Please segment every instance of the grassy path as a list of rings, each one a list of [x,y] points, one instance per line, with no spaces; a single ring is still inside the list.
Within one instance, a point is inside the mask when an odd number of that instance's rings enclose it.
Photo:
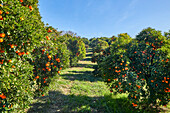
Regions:
[[[89,49],[87,53],[86,57],[83,61],[79,61],[78,66],[76,67],[69,68],[65,70],[63,70],[60,76],[61,77],[55,77],[52,82],[51,82],[49,87],[48,96],[42,97],[35,100],[34,104],[32,104],[30,110],[29,108],[28,113],[74,113],[78,112],[89,113],[128,113],[133,112],[129,109],[131,109],[130,104],[127,100],[126,95],[111,95],[108,89],[104,83],[101,78],[94,77],[92,74],[93,69],[92,66],[96,64],[90,62],[92,53],[90,49]],[[132,111],[135,112],[137,111]]]

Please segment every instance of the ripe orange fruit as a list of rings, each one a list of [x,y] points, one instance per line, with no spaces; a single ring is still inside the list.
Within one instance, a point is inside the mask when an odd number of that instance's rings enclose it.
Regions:
[[[34,77],[37,79],[40,77],[38,76]]]
[[[7,14],[9,14],[8,10],[6,13]]]
[[[47,36],[46,35],[47,40],[49,40],[51,39]]]
[[[0,38],[0,43],[4,41],[2,40],[4,39]]]
[[[23,54],[20,52],[17,54],[20,56]]]
[[[140,89],[142,87],[138,85],[136,86]]]
[[[46,67],[47,71],[49,68],[50,67]]]
[[[0,33],[0,37],[4,38],[5,37],[5,33]]]
[[[22,17],[20,17],[20,20],[23,21],[25,19]]]
[[[44,52],[45,50],[46,49],[41,50]]]
[[[9,63],[13,61],[11,60],[8,61]]]
[[[3,18],[1,14],[0,16],[0,20],[3,20]]]
[[[26,54],[24,53],[26,52],[21,52],[22,55]]]
[[[53,31],[49,29],[48,32],[48,33]]]
[[[0,10],[0,14],[4,13],[2,12],[4,11]]]
[[[48,68],[49,64],[49,63],[47,63],[46,65]]]
[[[128,70],[127,66],[126,68],[125,66],[125,70]]]
[[[60,59],[58,58],[55,60],[58,62],[60,62]]]
[[[51,55],[48,55],[48,58],[51,59]]]
[[[49,71],[51,71],[50,67],[48,70]]]
[[[27,55],[31,53],[30,52],[26,52]]]
[[[11,48],[14,48],[14,45],[12,43]]]
[[[3,100],[4,99],[7,97],[2,93],[0,96]]]
[[[32,6],[29,6],[29,9],[32,10]]]

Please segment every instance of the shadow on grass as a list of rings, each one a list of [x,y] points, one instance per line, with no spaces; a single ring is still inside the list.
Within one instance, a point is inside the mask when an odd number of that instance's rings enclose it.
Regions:
[[[91,61],[91,58],[86,58],[81,61]]]
[[[82,67],[89,68],[93,68],[93,65],[91,64],[78,64],[75,66],[73,67]]]
[[[91,54],[86,54],[86,57],[91,57],[93,55]]]
[[[89,52],[93,52],[92,48],[89,48],[85,51],[88,53]]]
[[[80,74],[91,74],[93,72],[91,71],[68,71],[68,72]]]
[[[74,80],[85,81],[95,82],[98,81],[102,81],[102,78],[100,77],[96,77],[91,75],[91,71],[80,71],[78,72],[74,71],[68,71],[71,72],[75,73],[73,74],[63,74],[61,75],[63,79],[74,81]]]
[[[137,112],[139,113],[138,110],[133,110],[133,108],[129,105],[131,105],[127,99],[128,98],[123,97],[117,98],[113,98],[113,96],[111,95],[96,97],[90,97],[83,95],[65,95],[58,91],[49,91],[49,95],[44,97],[39,98],[37,102],[33,104],[29,105],[32,107],[28,110],[28,113],[80,113],[78,112],[87,113],[137,113]]]

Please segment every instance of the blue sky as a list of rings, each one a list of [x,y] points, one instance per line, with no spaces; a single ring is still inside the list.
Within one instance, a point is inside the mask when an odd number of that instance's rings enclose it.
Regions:
[[[42,17],[42,22],[47,23],[60,31],[62,30],[67,31],[71,31],[75,32],[79,36],[88,38],[99,37],[103,36],[110,37],[114,35],[116,36],[120,33],[128,33],[131,37],[135,37],[142,29],[149,27],[155,28],[157,30],[161,30],[162,32],[166,32],[170,30],[170,0],[39,0],[39,5],[40,13]]]

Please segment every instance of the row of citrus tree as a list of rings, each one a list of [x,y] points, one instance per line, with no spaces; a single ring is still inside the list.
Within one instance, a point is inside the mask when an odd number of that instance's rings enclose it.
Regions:
[[[85,57],[86,50],[85,49],[85,45],[80,37],[75,36],[74,34],[66,33],[62,35],[59,31],[50,26],[45,26],[41,19],[39,12],[38,5],[38,0],[1,0],[0,3],[0,112],[11,110],[21,109],[23,110],[28,107],[31,101],[35,97],[40,96],[44,96],[44,93],[48,87],[50,81],[53,76],[59,75],[61,69],[76,65],[79,60]]]
[[[95,74],[99,76],[102,76],[104,80],[110,88],[110,91],[115,93],[127,93],[128,98],[131,102],[133,107],[137,108],[141,108],[145,110],[151,107],[157,107],[161,105],[166,106],[170,100],[170,64],[169,60],[170,56],[170,32],[166,32],[164,36],[160,33],[162,32],[151,28],[148,28],[141,31],[136,37],[137,38],[132,38],[126,33],[119,34],[118,37],[113,36],[112,38],[111,45],[106,49],[102,49],[102,46],[94,47],[94,51],[93,55],[92,62],[96,62],[98,63]]]

